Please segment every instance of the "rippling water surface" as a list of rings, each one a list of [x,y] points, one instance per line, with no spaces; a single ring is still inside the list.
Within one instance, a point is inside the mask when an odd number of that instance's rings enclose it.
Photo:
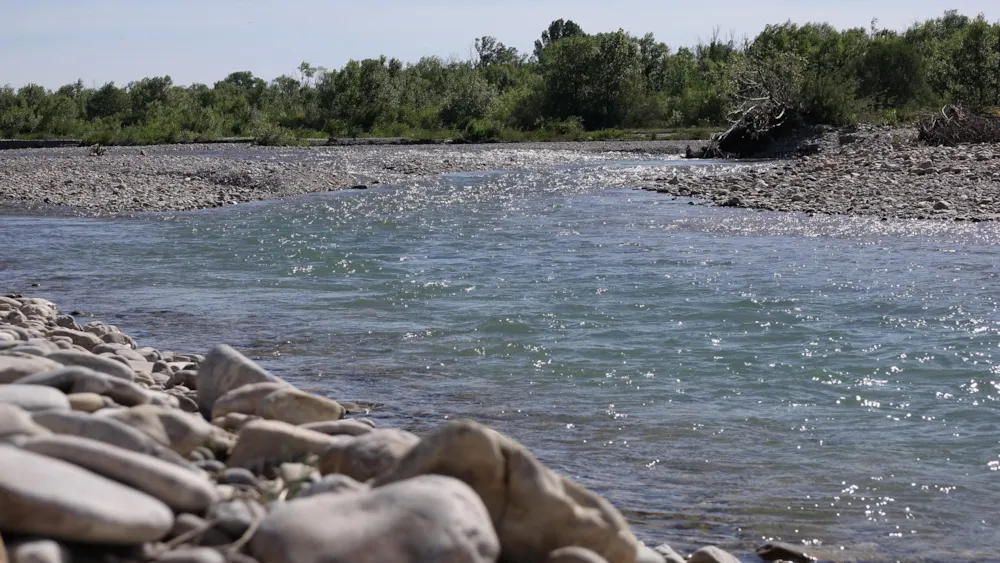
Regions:
[[[378,402],[374,418],[420,432],[447,418],[474,417],[518,438],[546,462],[612,499],[647,542],[665,541],[682,551],[712,542],[744,555],[765,538],[815,542],[818,555],[842,560],[1000,560],[1000,393],[998,289],[998,226],[774,214],[691,205],[686,200],[616,187],[629,168],[592,163],[537,171],[457,175],[364,191],[347,191],[189,213],[128,219],[0,217],[0,276],[6,289],[44,296],[117,324],[149,346],[203,352],[214,342],[230,342],[306,389],[341,398]]]

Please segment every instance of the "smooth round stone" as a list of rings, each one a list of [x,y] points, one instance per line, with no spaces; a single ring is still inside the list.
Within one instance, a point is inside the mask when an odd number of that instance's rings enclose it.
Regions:
[[[243,485],[256,487],[258,483],[256,476],[249,470],[242,468],[227,468],[218,479],[220,484],[239,485]]]
[[[61,364],[46,358],[27,356],[0,356],[0,384],[8,384],[30,375],[54,370],[60,368]]]
[[[147,495],[68,463],[8,446],[0,446],[0,528],[5,532],[39,536],[68,541],[121,545],[133,545],[158,540],[169,532],[173,524],[173,513],[165,504]]]
[[[210,473],[216,474],[221,473],[227,469],[224,463],[218,460],[212,459],[195,462],[196,466]]]
[[[188,547],[169,552],[161,556],[157,559],[158,563],[226,563],[226,558],[220,551],[206,547]]]
[[[168,506],[180,512],[198,513],[207,509],[217,498],[213,485],[206,477],[164,460],[131,451],[98,441],[69,435],[30,438],[20,446],[26,450],[69,462],[130,486],[160,500]]]
[[[52,387],[37,385],[2,385],[0,389],[0,403],[6,403],[13,404],[29,412],[39,412],[51,410],[70,410],[70,402],[64,393]]]
[[[71,409],[78,412],[92,413],[105,408],[104,396],[95,393],[85,392],[83,393],[74,393],[67,395]]]

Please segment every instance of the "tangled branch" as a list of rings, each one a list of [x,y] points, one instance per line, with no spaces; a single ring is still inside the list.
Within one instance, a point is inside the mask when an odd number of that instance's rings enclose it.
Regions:
[[[938,145],[953,146],[965,143],[995,143],[1000,142],[1000,117],[984,116],[973,113],[960,106],[950,105],[942,108],[939,114],[931,115],[920,121],[918,139],[930,145]]]

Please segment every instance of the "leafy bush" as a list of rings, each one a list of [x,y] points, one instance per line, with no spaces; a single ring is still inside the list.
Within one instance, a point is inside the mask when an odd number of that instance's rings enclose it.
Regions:
[[[470,142],[496,142],[502,139],[503,131],[503,125],[495,121],[478,119],[474,119],[467,124],[462,135],[463,139]]]

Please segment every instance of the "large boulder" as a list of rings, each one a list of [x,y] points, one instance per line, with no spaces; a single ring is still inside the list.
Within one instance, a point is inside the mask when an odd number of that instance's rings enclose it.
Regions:
[[[331,436],[278,421],[255,420],[244,425],[238,434],[236,443],[231,452],[227,461],[229,467],[255,468],[287,462],[300,462],[312,455],[321,455],[332,446],[342,441],[355,439],[342,436]]]
[[[0,403],[14,404],[27,411],[34,412],[49,410],[70,410],[70,404],[66,395],[57,389],[48,386],[30,385],[1,385],[0,390]]]
[[[440,476],[424,476],[393,484],[376,490],[325,494],[294,500],[277,507],[265,518],[250,543],[250,550],[260,563],[353,563],[362,561],[404,563],[492,563],[497,559],[500,547],[488,513],[474,491],[458,480]]]
[[[59,540],[100,544],[133,545],[159,540],[171,530],[174,518],[172,511],[166,505],[150,496],[66,462],[8,446],[0,446],[0,528],[0,532],[41,536]]]
[[[46,358],[30,355],[0,355],[0,384],[8,384],[13,383],[25,377],[38,373],[43,373],[59,369],[63,366],[59,363]]]
[[[286,382],[264,382],[244,385],[229,391],[217,398],[213,404],[211,416],[212,420],[224,417],[230,414],[254,415],[260,403],[269,395],[279,390],[291,388]]]
[[[610,563],[634,563],[639,545],[622,515],[607,501],[544,466],[518,443],[474,422],[456,421],[444,425],[425,435],[393,469],[374,480],[373,485],[378,487],[427,474],[447,475],[463,480],[478,493],[489,511],[501,542],[504,562],[544,563],[551,552],[568,545],[584,547],[602,556]]]
[[[21,447],[25,450],[68,462],[127,485],[144,492],[157,499],[178,512],[202,513],[218,498],[212,482],[202,475],[162,460],[97,441],[75,436],[60,435],[55,436],[30,438],[21,443]]]
[[[226,345],[219,345],[211,350],[198,367],[198,403],[201,413],[208,419],[212,418],[212,408],[216,400],[229,391],[248,384],[268,382],[285,383],[284,381],[268,372],[232,348]]]
[[[329,447],[319,459],[319,469],[321,474],[340,473],[362,482],[382,474],[390,469],[419,441],[418,437],[409,432],[395,429],[379,429],[351,439],[340,440]]]

